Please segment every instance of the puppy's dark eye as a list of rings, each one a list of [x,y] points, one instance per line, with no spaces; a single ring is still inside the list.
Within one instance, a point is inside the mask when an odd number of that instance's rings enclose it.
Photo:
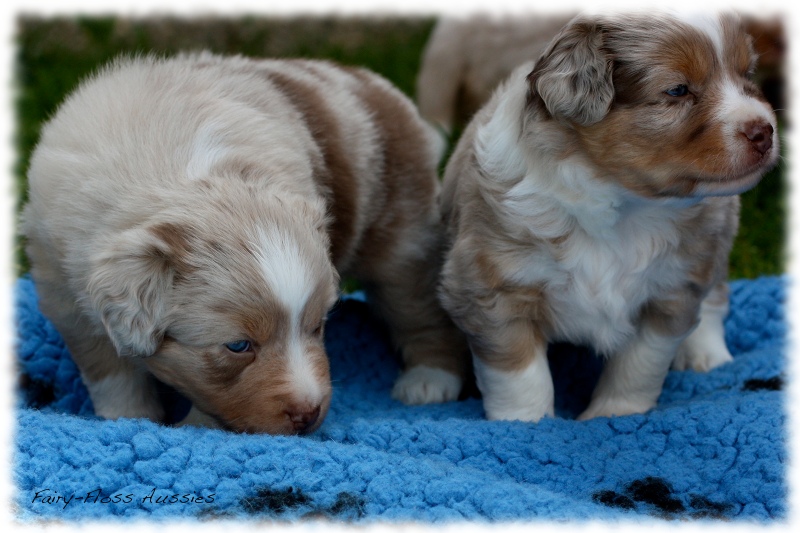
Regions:
[[[242,340],[224,344],[225,347],[230,351],[234,353],[242,353],[247,352],[252,350],[252,346],[250,341]]]
[[[687,95],[689,92],[688,86],[683,84],[682,84],[665,91],[667,95],[674,97],[681,97]]]
[[[312,332],[312,335],[317,336],[321,336],[323,331],[324,323],[324,321],[320,321],[317,325]]]

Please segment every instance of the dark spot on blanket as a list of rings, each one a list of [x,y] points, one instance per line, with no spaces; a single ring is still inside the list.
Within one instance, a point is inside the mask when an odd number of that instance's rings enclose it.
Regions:
[[[594,493],[591,498],[597,502],[607,506],[625,509],[634,509],[635,507],[633,500],[626,496],[615,492],[611,490],[605,490]]]
[[[242,509],[250,515],[262,514],[279,515],[285,512],[303,507],[307,509],[300,509],[300,513],[303,518],[336,518],[346,520],[354,520],[362,518],[365,514],[365,501],[358,495],[346,492],[340,492],[332,505],[324,507],[315,503],[312,499],[301,490],[291,487],[281,490],[277,490],[264,487],[257,490],[256,495],[244,498],[240,501]]]
[[[628,485],[626,491],[631,498],[636,501],[652,504],[662,511],[669,513],[674,513],[683,512],[685,508],[681,501],[673,497],[672,488],[662,479],[654,477],[647,477],[643,479],[634,481]]]
[[[202,521],[208,522],[212,520],[218,520],[223,519],[227,520],[235,518],[236,514],[229,510],[220,510],[214,507],[208,508],[202,508],[197,514],[197,518]]]
[[[690,504],[694,511],[691,515],[694,518],[724,518],[726,514],[733,509],[733,505],[726,503],[714,502],[703,496],[699,495],[690,495]]]
[[[35,409],[40,409],[52,403],[55,399],[55,391],[52,384],[32,378],[27,374],[21,374],[18,383],[18,387],[23,396],[27,405]]]
[[[279,514],[288,510],[299,506],[308,504],[311,500],[300,490],[295,491],[293,487],[282,490],[275,490],[268,488],[264,488],[258,489],[256,495],[244,498],[240,501],[244,510],[250,514],[256,514],[266,512],[273,514]]]
[[[647,477],[630,483],[624,489],[625,494],[621,494],[613,490],[603,490],[596,492],[592,495],[593,501],[607,506],[646,513],[665,518],[677,518],[677,513],[687,513],[690,518],[697,519],[707,518],[722,519],[726,518],[734,508],[732,504],[714,501],[704,496],[697,494],[689,495],[689,509],[675,496],[672,487],[663,479],[656,477]]]
[[[354,518],[359,518],[365,515],[365,504],[364,500],[356,495],[350,493],[342,492],[337,497],[337,499],[333,506],[329,510],[331,514],[339,516],[344,515],[350,515],[355,514]]]
[[[768,379],[751,379],[746,381],[741,390],[748,391],[753,391],[770,390],[775,391],[782,390],[783,386],[783,380],[779,375]]]

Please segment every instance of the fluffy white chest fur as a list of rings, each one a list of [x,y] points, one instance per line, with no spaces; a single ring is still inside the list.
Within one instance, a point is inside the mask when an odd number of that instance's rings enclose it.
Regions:
[[[699,200],[647,200],[635,197],[620,187],[593,177],[590,170],[574,159],[554,165],[527,166],[525,177],[500,197],[497,213],[502,213],[502,225],[506,231],[531,238],[532,246],[511,250],[501,263],[506,265],[504,276],[516,284],[545,287],[558,340],[591,345],[600,353],[607,354],[618,350],[633,338],[637,327],[635,322],[642,305],[649,299],[663,295],[685,278],[685,268],[675,255],[680,237],[676,222],[682,210],[675,208],[695,205]],[[550,238],[551,242],[542,242],[542,236]]]

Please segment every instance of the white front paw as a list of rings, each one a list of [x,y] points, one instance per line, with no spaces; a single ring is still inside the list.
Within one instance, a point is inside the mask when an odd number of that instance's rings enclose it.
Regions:
[[[676,370],[685,370],[690,369],[700,372],[705,372],[732,361],[733,359],[724,341],[724,337],[718,332],[698,329],[687,337],[680,347],[671,367]]]
[[[577,420],[584,421],[594,418],[603,417],[620,416],[643,413],[653,408],[656,403],[642,400],[638,402],[627,399],[613,398],[598,398],[592,400],[587,409],[577,417]]]
[[[701,372],[705,372],[729,362],[733,359],[725,343],[724,319],[728,311],[727,296],[727,290],[726,286],[718,286],[709,298],[704,301],[701,307],[700,321],[696,329],[683,341],[673,362],[672,368],[676,370],[685,370],[690,369]],[[720,287],[724,290],[724,302],[716,301],[711,301],[711,296],[720,299]]]
[[[673,369],[681,371],[689,369],[700,372],[706,372],[731,361],[734,359],[724,345],[721,350],[712,351],[708,350],[694,352],[684,346],[680,349],[672,366]]]
[[[488,420],[517,420],[529,422],[538,422],[543,416],[554,416],[554,389],[546,357],[539,356],[534,358],[527,368],[516,371],[499,370],[476,359],[474,363],[478,387],[482,391],[484,410]]]
[[[553,402],[535,402],[532,404],[524,400],[518,403],[514,402],[498,402],[484,399],[484,409],[487,420],[498,420],[532,422],[537,422],[546,416],[554,417],[554,409]]]
[[[420,365],[412,368],[401,374],[394,386],[391,394],[393,398],[408,405],[418,405],[434,403],[439,403],[457,400],[462,384],[461,378],[445,370]]]

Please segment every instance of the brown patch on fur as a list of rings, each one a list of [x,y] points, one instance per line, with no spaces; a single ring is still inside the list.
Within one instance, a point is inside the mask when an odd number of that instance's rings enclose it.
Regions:
[[[654,111],[645,106],[615,108],[602,122],[587,128],[576,128],[592,163],[601,170],[596,176],[618,182],[630,190],[644,197],[685,196],[692,194],[703,178],[717,180],[731,174],[732,170],[721,123],[714,118],[715,110],[713,105],[697,104],[688,121],[676,124],[669,121],[670,107],[684,105],[680,103],[666,103],[660,116],[654,116]],[[713,94],[706,94],[710,100],[716,100]]]
[[[285,338],[289,330],[288,312],[277,302],[272,297],[250,301],[226,302],[217,304],[212,310],[229,318],[241,328],[241,334],[247,339],[260,344],[265,344],[276,338]],[[228,339],[232,341],[239,339]]]
[[[523,318],[518,318],[507,321],[491,332],[485,332],[481,337],[473,336],[469,337],[472,354],[486,364],[496,369],[508,372],[514,372],[523,370],[529,367],[535,357],[546,356],[547,346],[547,338],[542,335],[531,321]]]
[[[334,264],[339,264],[343,257],[347,257],[354,242],[356,227],[358,186],[351,163],[348,159],[337,119],[329,110],[328,103],[319,88],[277,72],[269,72],[269,79],[290,101],[301,114],[309,131],[322,154],[322,162],[315,162],[314,178],[329,197],[327,203],[332,220],[330,229],[331,253]],[[298,62],[297,66],[303,66],[302,62]]]
[[[501,274],[500,269],[495,265],[493,259],[480,247],[476,252],[474,257],[475,267],[480,274],[481,278],[491,290],[498,290],[505,284],[505,280]]]
[[[390,257],[403,235],[402,230],[414,225],[419,218],[427,219],[433,207],[436,187],[434,166],[426,141],[427,137],[419,119],[408,105],[392,91],[380,84],[368,73],[359,69],[351,68],[346,70],[359,81],[357,94],[371,114],[375,125],[380,135],[379,147],[382,160],[380,182],[384,188],[373,197],[373,211],[379,214],[365,233],[359,248],[359,254],[362,264],[358,269],[365,272],[364,262],[379,264]]]
[[[189,237],[189,228],[171,223],[161,223],[153,226],[149,229],[151,233],[164,242],[167,246],[169,251],[165,254],[159,254],[175,271],[176,278],[180,279],[181,277],[191,273],[193,269],[188,259],[193,252],[193,246]]]
[[[644,307],[641,313],[641,321],[649,325],[656,332],[663,335],[677,337],[687,334],[699,321],[698,313],[702,299],[694,296],[694,290],[686,288],[682,290],[676,290],[670,298],[651,301]]]
[[[509,307],[514,316],[519,316],[526,317],[534,323],[537,330],[544,332],[553,332],[553,326],[552,317],[547,297],[547,293],[542,287],[536,286],[520,286],[508,291],[509,301],[508,307]]]
[[[546,293],[542,287],[516,285],[504,278],[501,268],[483,251],[485,247],[475,246],[470,251],[468,256],[462,256],[457,252],[450,257],[450,262],[444,272],[441,290],[442,301],[457,326],[466,333],[472,353],[491,366],[507,371],[526,369],[537,352],[533,347],[544,344],[546,349],[547,338],[552,332],[552,319]]]
[[[527,368],[538,354],[546,352],[548,337],[552,331],[552,320],[545,293],[537,287],[524,287],[520,286],[489,293],[482,297],[476,295],[456,297],[452,296],[450,311],[457,324],[467,335],[472,354],[490,366],[505,371],[518,371]]]

